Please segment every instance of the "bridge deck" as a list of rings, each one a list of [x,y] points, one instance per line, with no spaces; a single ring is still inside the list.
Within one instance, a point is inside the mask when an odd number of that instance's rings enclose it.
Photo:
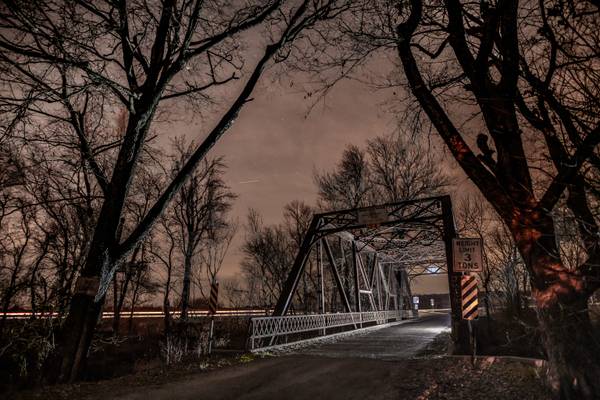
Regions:
[[[425,346],[437,335],[450,326],[450,316],[446,314],[427,314],[423,313],[423,317],[417,320],[367,333],[353,336],[333,342],[309,347],[298,352],[299,354],[312,355],[340,358],[348,358],[355,357],[388,360],[404,359],[414,355]]]

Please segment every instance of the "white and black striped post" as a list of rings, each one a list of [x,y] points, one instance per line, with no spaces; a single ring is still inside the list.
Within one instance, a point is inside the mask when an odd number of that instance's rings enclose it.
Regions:
[[[478,318],[478,291],[477,278],[476,274],[464,274],[461,279],[461,313],[462,319],[467,320],[470,335],[471,359],[472,364],[474,365],[476,349],[476,327],[472,322]]]

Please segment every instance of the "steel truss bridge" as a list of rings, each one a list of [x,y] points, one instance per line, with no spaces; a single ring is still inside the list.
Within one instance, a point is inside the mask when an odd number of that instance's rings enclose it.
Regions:
[[[322,336],[346,330],[387,323],[417,316],[417,311],[411,301],[410,281],[417,276],[446,273],[450,245],[446,245],[455,232],[449,195],[358,208],[314,214],[271,317],[252,318],[250,344],[251,350],[264,350],[288,341],[303,340],[316,334]],[[314,314],[299,314],[294,307],[294,299],[299,297],[298,288],[311,256],[316,260],[318,295],[318,312]],[[337,305],[331,302],[327,310],[324,275],[327,271],[332,279],[335,293],[344,312],[339,312]]]

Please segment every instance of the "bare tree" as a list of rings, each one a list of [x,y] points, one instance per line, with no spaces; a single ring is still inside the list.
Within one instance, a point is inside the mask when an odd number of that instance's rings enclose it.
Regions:
[[[3,95],[1,105],[13,115],[28,114],[46,121],[48,125],[61,120],[70,126],[74,140],[103,195],[93,227],[86,257],[71,300],[69,313],[63,324],[55,356],[48,362],[49,379],[74,380],[80,373],[109,286],[118,265],[137,247],[206,154],[229,127],[249,98],[264,69],[272,59],[285,59],[293,40],[298,38],[303,29],[338,13],[345,3],[330,1],[257,1],[235,5],[230,2],[177,1],[155,2],[145,0],[108,2],[78,0],[43,2],[4,2],[1,7],[0,61],[3,65],[3,82],[10,87]],[[212,89],[232,83],[240,77],[241,51],[238,40],[240,35],[262,25],[268,19],[268,45],[260,49],[261,55],[229,107],[163,190],[140,223],[119,242],[117,233],[141,154],[148,143],[152,123],[162,108],[176,99],[186,97],[201,106],[209,100]],[[93,131],[83,116],[91,105],[102,101],[111,104],[113,110],[125,110],[127,123],[115,144],[102,144],[113,148],[115,155],[104,165],[96,158]],[[106,123],[111,117],[105,114],[101,120]]]
[[[371,202],[368,196],[372,193],[369,178],[369,166],[367,161],[365,152],[354,145],[350,145],[344,151],[340,161],[333,172],[315,173],[314,179],[319,191],[319,207],[326,209],[342,209],[353,208],[367,205]]]
[[[489,233],[487,238],[488,248],[488,262],[491,268],[496,271],[492,285],[497,291],[503,295],[504,304],[509,316],[520,316],[527,305],[525,297],[530,295],[530,286],[528,283],[528,277],[524,262],[514,241],[508,229],[503,225],[499,225]]]
[[[214,241],[229,239],[221,236],[227,229],[228,225],[226,217],[236,196],[229,189],[222,178],[226,167],[222,158],[218,158],[210,160],[205,160],[197,170],[193,172],[188,181],[180,190],[173,202],[169,215],[177,229],[177,239],[183,262],[183,272],[181,298],[181,316],[183,320],[187,319],[190,300],[190,293],[193,275],[201,275],[199,269],[202,265],[200,254],[209,250],[204,246],[209,242],[213,242],[212,250],[216,250]],[[178,172],[180,166],[187,158],[194,145],[187,146],[180,140],[175,142],[176,158],[174,168],[174,173]],[[192,270],[195,263],[198,270]],[[214,262],[218,260],[210,260]]]
[[[242,248],[244,256],[241,266],[249,286],[252,304],[263,307],[271,307],[276,301],[281,291],[295,256],[295,244],[288,235],[287,229],[280,225],[270,226],[265,226],[260,215],[254,210],[250,210],[248,216],[245,241]]]
[[[443,171],[442,165],[434,160],[419,140],[412,140],[407,136],[399,133],[395,135],[380,136],[368,141],[366,151],[352,145],[344,150],[340,161],[332,173],[315,174],[315,182],[319,190],[319,204],[322,209],[342,209],[407,200],[439,194],[451,181]]]
[[[133,323],[136,306],[143,303],[149,297],[153,297],[158,289],[157,283],[153,276],[151,268],[151,264],[148,259],[150,254],[147,244],[143,242],[140,247],[139,260],[135,266],[135,274],[132,280],[132,287],[130,293],[130,302],[128,326],[128,333],[130,336],[133,332]]]
[[[149,234],[133,251],[115,272],[113,279],[113,334],[118,336],[120,324],[121,311],[129,294],[132,299],[130,313],[130,332],[136,297],[136,293],[142,283],[147,283],[148,279],[149,263],[146,259],[151,252],[152,234]],[[131,192],[125,207],[124,215],[130,218],[123,217],[118,234],[119,239],[122,231],[131,229],[126,222],[134,226],[141,221],[160,192],[157,182],[160,182],[160,171],[155,171],[154,160],[162,154],[144,154],[135,180],[132,185]],[[119,286],[119,272],[121,277]]]
[[[296,257],[316,209],[302,201],[294,200],[284,206],[283,217],[283,226],[287,228],[289,237],[294,245],[289,249],[293,253],[291,257]],[[309,311],[311,302],[317,303],[315,288],[317,284],[316,277],[311,273],[315,267],[314,258],[309,258],[307,262],[307,267],[308,273],[302,275],[301,281],[298,288],[296,301],[303,310]],[[290,264],[287,268],[292,268]]]
[[[367,149],[370,174],[369,178],[374,195],[378,202],[393,202],[437,195],[441,194],[443,190],[447,188],[451,182],[444,170],[439,158],[434,159],[433,151],[425,147],[420,138],[412,138],[409,134],[400,132],[394,135],[380,136],[368,141]]]
[[[221,270],[226,255],[230,247],[232,241],[237,231],[237,225],[233,222],[229,221],[225,221],[218,227],[212,227],[209,231],[202,250],[200,254],[200,258],[206,277],[201,275],[196,277],[197,284],[203,296],[208,300],[210,293],[204,289],[217,280],[217,276]]]
[[[175,284],[174,278],[174,274],[178,260],[178,246],[177,229],[172,220],[167,216],[162,216],[158,224],[155,235],[150,242],[150,251],[161,267],[157,272],[164,276],[164,281],[161,285],[163,289],[163,297],[164,329],[165,334],[170,334],[172,319],[171,312],[171,297],[172,289]]]
[[[249,301],[249,293],[248,288],[243,285],[241,279],[237,278],[230,278],[230,279],[221,280],[220,289],[223,293],[223,298],[225,299],[225,303],[231,307],[237,309],[242,309],[249,306],[253,305],[251,301]]]
[[[5,232],[6,236],[2,238],[0,250],[1,261],[0,268],[0,292],[2,295],[0,304],[2,315],[0,322],[0,332],[4,327],[7,313],[11,305],[13,305],[19,293],[23,288],[23,280],[26,272],[27,260],[31,251],[30,249],[32,241],[31,216],[24,214],[18,226]]]

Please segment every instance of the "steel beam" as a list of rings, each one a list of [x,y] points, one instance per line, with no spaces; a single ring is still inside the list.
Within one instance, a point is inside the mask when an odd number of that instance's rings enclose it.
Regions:
[[[355,311],[360,313],[362,311],[360,294],[359,277],[359,271],[358,256],[355,242],[352,242],[353,269],[354,275],[354,280],[355,302]]]
[[[321,240],[316,242],[317,264],[317,274],[319,294],[318,299],[318,303],[319,313],[325,313],[325,300],[324,285],[323,268],[322,259],[321,244]]]
[[[303,271],[311,249],[315,232],[320,220],[319,216],[314,216],[301,245],[298,255],[295,260],[287,280],[284,285],[282,292],[274,309],[273,316],[282,316],[286,314],[289,309],[294,293],[298,285],[301,275]]]
[[[333,255],[332,251],[328,242],[326,238],[323,238],[323,245],[330,264],[331,266],[335,281],[342,299],[346,312],[351,312],[351,307],[344,287],[343,286]],[[343,248],[342,253],[343,255]]]

